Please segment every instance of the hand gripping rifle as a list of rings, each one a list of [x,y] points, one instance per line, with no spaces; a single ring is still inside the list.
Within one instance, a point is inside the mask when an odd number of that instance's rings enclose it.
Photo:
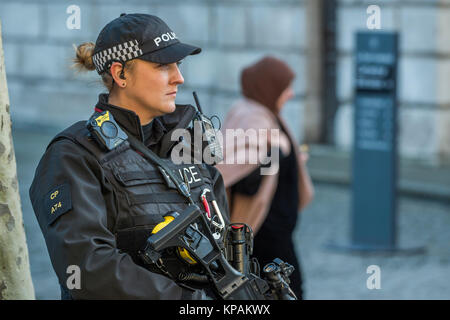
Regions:
[[[170,275],[174,280],[188,284],[193,283],[208,283],[219,298],[227,300],[255,300],[278,299],[296,300],[295,295],[289,287],[289,275],[293,272],[293,267],[277,259],[263,268],[264,280],[259,275],[259,269],[255,260],[248,259],[252,248],[250,227],[243,225],[233,225],[229,226],[225,243],[226,253],[230,260],[229,262],[214,238],[206,220],[198,206],[192,204],[180,214],[172,215],[173,219],[162,228],[148,238],[144,249],[138,253],[146,265],[159,268],[162,272],[167,274],[164,259],[167,250],[179,256],[180,263],[195,265],[196,272],[190,272],[185,268],[180,268],[180,272],[176,274],[172,271]]]

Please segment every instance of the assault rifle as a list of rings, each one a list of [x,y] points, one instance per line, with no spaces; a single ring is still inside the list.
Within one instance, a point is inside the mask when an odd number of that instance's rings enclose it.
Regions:
[[[165,266],[164,258],[168,251],[182,259],[181,263],[195,265],[196,272],[190,272],[185,268],[174,276],[172,271],[171,276],[177,281],[188,284],[195,283],[209,284],[220,299],[231,300],[271,300],[275,299],[290,300],[296,300],[295,295],[289,287],[289,276],[293,270],[292,266],[277,258],[263,268],[263,279],[259,273],[259,267],[255,259],[249,259],[252,248],[252,240],[251,229],[245,225],[229,225],[225,238],[225,248],[221,249],[215,239],[204,216],[197,205],[191,205],[180,214],[172,215],[174,219],[148,238],[144,249],[138,253],[146,265],[160,269],[163,273],[167,273]]]

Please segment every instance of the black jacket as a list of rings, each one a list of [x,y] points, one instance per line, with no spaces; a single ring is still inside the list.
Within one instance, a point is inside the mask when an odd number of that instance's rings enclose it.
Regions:
[[[53,267],[63,288],[67,288],[67,282],[73,274],[69,266],[73,265],[80,268],[81,288],[70,289],[70,294],[75,299],[201,299],[202,291],[191,291],[181,287],[171,280],[161,275],[151,272],[137,264],[130,254],[118,246],[118,224],[122,225],[129,218],[134,222],[132,226],[140,229],[137,219],[152,218],[155,224],[164,212],[146,212],[150,211],[161,211],[173,208],[168,204],[148,203],[130,204],[129,198],[143,190],[154,190],[151,180],[145,180],[147,184],[130,183],[124,186],[117,182],[120,174],[131,176],[140,174],[141,168],[152,168],[146,160],[130,149],[124,151],[116,158],[105,152],[99,160],[96,142],[89,138],[84,122],[77,123],[56,136],[49,145],[36,170],[34,179],[29,191],[32,205],[44,236]],[[173,129],[187,127],[195,114],[193,106],[177,106],[175,112],[154,119],[150,138],[146,140],[148,147],[163,157],[167,157],[169,151],[174,142],[170,142],[169,135]],[[118,123],[130,133],[142,141],[144,140],[139,118],[135,113],[107,103],[107,95],[100,95],[97,108],[110,111]],[[200,169],[208,178],[219,206],[228,221],[228,209],[222,177],[215,168],[202,164]],[[176,192],[158,184],[159,188],[164,188],[165,192]],[[177,204],[179,211],[186,204]],[[87,141],[85,146],[78,141]],[[120,173],[114,176],[112,172]]]

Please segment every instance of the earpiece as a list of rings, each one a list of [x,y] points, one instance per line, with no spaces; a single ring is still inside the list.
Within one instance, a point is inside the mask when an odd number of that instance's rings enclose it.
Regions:
[[[120,79],[126,80],[125,76],[124,75],[124,64],[121,66],[123,66],[121,72],[119,76]]]

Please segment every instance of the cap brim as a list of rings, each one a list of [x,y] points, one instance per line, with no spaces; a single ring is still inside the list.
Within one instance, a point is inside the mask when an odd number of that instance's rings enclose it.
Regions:
[[[138,57],[140,59],[146,60],[146,61],[164,64],[174,63],[179,61],[189,55],[193,55],[197,54],[201,52],[201,48],[182,43],[177,43],[159,50],[148,53]]]

